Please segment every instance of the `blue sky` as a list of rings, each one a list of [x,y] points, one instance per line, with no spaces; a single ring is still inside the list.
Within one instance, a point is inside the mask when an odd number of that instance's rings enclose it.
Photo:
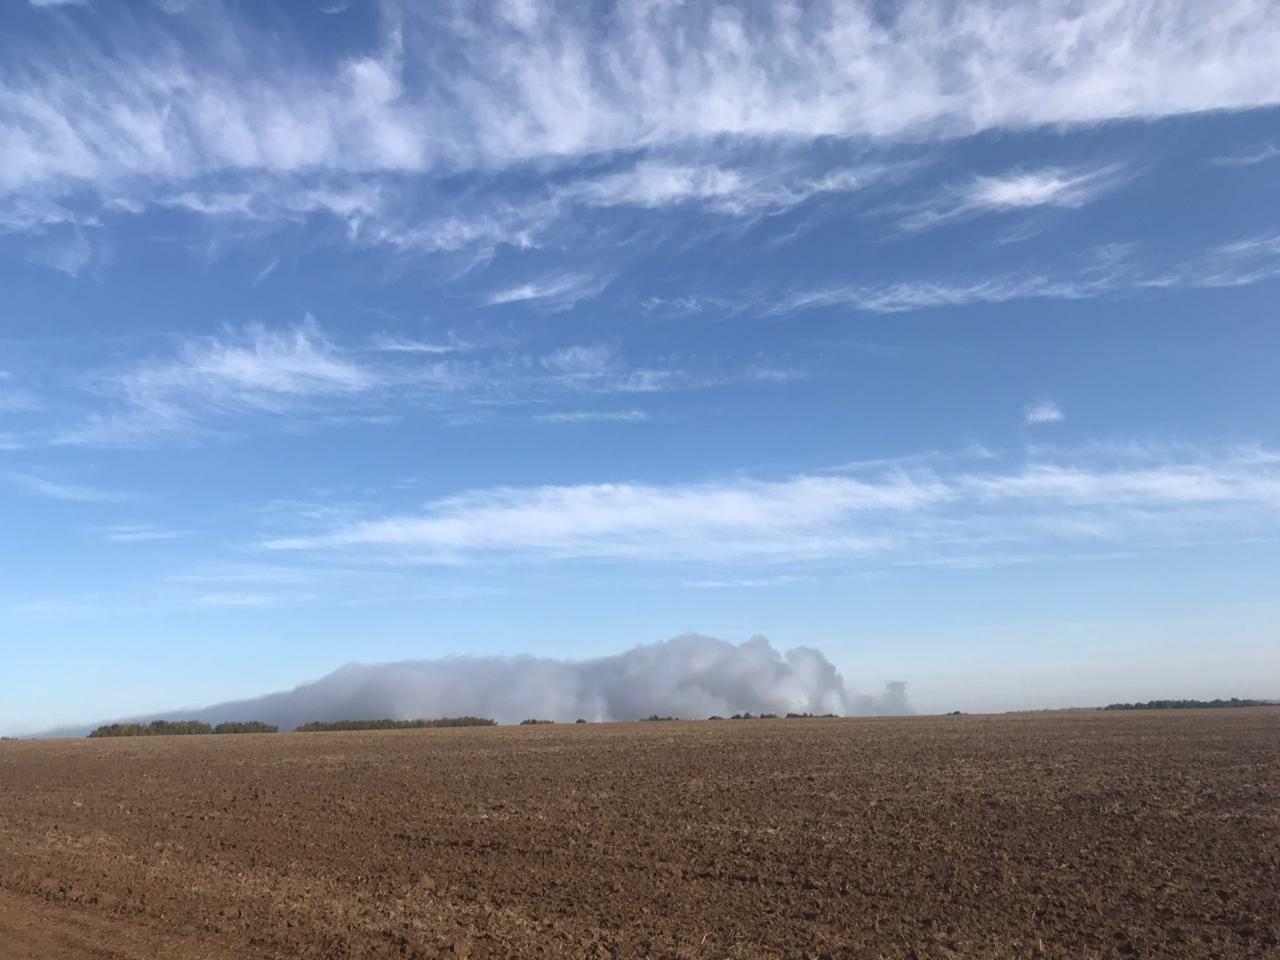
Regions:
[[[0,11],[0,731],[14,732],[262,693],[315,677],[347,661],[529,652],[580,659],[692,632],[821,648],[858,690],[902,679],[917,710],[991,710],[1167,696],[1280,696],[1280,389],[1276,297],[1280,290],[1280,10],[1261,0],[992,4],[611,4],[43,3]]]

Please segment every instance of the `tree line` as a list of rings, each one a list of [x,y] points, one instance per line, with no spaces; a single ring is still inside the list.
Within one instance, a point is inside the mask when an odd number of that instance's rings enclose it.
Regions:
[[[421,729],[426,728],[489,726],[497,725],[494,719],[469,716],[430,719],[398,720],[389,719],[337,721],[333,722],[310,722],[297,727],[296,732],[331,732],[375,730]]]
[[[99,727],[89,734],[90,738],[224,734],[254,734],[279,733],[278,726],[257,721],[220,723],[215,726],[196,720],[178,721],[157,720],[149,723],[115,723]],[[464,716],[432,719],[401,720],[385,719],[306,723],[296,728],[296,732],[319,732],[485,726],[495,726],[497,721],[487,718]]]
[[[1105,710],[1185,709],[1202,709],[1248,707],[1276,705],[1276,701],[1234,698],[1227,699],[1215,699],[1210,701],[1190,699],[1158,700],[1132,703],[1115,703],[1105,706]]]
[[[135,723],[118,723],[102,726],[89,733],[90,738],[159,736],[184,735],[278,733],[279,727],[257,721],[221,723],[215,726],[195,720],[181,721],[157,720],[147,724]]]
[[[220,723],[216,725],[194,720],[177,721],[158,720],[148,723],[115,723],[99,727],[87,735],[91,738],[225,734],[256,734],[279,733],[278,726],[257,721]],[[431,728],[495,726],[495,719],[469,716],[428,719],[395,720],[391,719],[326,721],[314,721],[297,726],[296,733],[418,729]],[[770,713],[740,713],[730,716],[732,720],[755,719],[777,719],[779,715]],[[1216,701],[1210,704],[1188,701],[1184,703],[1208,706],[1225,705],[1256,705],[1264,701]],[[786,718],[834,717],[834,714],[787,713]],[[642,719],[646,721],[674,721],[678,717],[653,714]],[[553,724],[552,720],[530,718],[520,721],[520,725]],[[1129,709],[1144,708],[1148,705],[1116,704],[1106,709]],[[711,720],[725,719],[714,715]],[[582,718],[576,723],[587,723]]]

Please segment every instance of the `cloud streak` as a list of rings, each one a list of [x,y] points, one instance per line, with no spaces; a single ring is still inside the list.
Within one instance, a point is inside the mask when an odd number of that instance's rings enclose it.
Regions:
[[[918,232],[986,214],[1028,211],[1039,208],[1078,209],[1119,184],[1124,169],[1116,164],[1092,169],[1069,170],[1054,168],[996,176],[976,176],[965,184],[950,186],[923,202],[908,208],[899,221],[900,228],[908,232]]]
[[[112,490],[108,490],[86,485],[61,483],[28,473],[16,472],[9,475],[10,480],[21,489],[34,496],[63,501],[85,503],[119,503],[134,499],[129,494]]]
[[[560,425],[577,425],[595,423],[645,423],[651,418],[645,411],[637,409],[625,410],[575,411],[564,411],[535,415],[534,420],[540,423]]]
[[[1264,233],[1217,246],[1162,271],[1140,262],[1129,245],[1115,245],[1094,249],[1091,262],[1074,273],[1027,272],[964,278],[914,278],[879,284],[846,283],[795,290],[772,298],[766,296],[732,305],[735,312],[752,311],[766,315],[783,315],[817,309],[843,308],[866,313],[889,314],[941,308],[1004,303],[1034,299],[1081,300],[1161,289],[1208,289],[1246,286],[1280,277],[1280,234]]]
[[[484,303],[489,306],[496,306],[531,302],[540,308],[556,311],[567,310],[582,300],[594,298],[608,285],[610,279],[576,274],[557,274],[533,280],[516,286],[493,291],[485,297]]]
[[[602,484],[480,489],[434,501],[421,513],[352,520],[311,533],[273,537],[262,544],[270,551],[322,551],[413,563],[556,562],[587,559],[672,564],[800,564],[839,559],[876,563],[889,558],[908,559],[942,551],[985,549],[1079,539],[1159,544],[1174,536],[1236,535],[1276,526],[1280,507],[1280,457],[1261,450],[1239,450],[1104,466],[1065,462],[1046,454],[1015,469],[981,472],[887,469],[877,478],[803,475],[776,481],[739,480],[687,485]],[[743,579],[718,576],[697,578],[708,581]]]

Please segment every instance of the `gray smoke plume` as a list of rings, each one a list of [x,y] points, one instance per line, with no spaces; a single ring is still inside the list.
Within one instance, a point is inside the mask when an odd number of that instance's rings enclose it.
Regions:
[[[349,664],[318,680],[287,691],[192,711],[173,711],[163,716],[168,719],[197,719],[212,723],[255,719],[289,729],[310,721],[429,718],[465,715],[490,717],[507,724],[530,718],[558,720],[633,720],[653,714],[697,718],[741,712],[802,712],[847,715],[899,715],[911,713],[902,682],[890,683],[879,697],[852,692],[824,654],[806,646],[779,652],[761,635],[738,645],[708,636],[688,634],[660,643],[638,646],[620,654],[579,661],[534,657],[462,657],[378,664]]]

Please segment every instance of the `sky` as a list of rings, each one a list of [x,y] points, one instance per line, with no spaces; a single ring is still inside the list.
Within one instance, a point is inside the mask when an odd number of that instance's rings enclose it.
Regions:
[[[345,663],[525,653],[580,661],[689,633],[820,649],[857,691],[901,680],[916,711],[1025,709],[1163,697],[1280,696],[1280,187],[1280,7],[1268,0],[1030,2],[586,3],[236,3],[13,0],[0,9],[0,734],[253,696],[313,679]]]

